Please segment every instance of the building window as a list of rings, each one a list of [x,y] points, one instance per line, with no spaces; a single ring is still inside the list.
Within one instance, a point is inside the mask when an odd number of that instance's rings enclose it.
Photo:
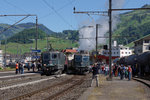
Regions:
[[[146,40],[143,42],[148,43],[149,43],[149,40]]]
[[[120,48],[121,50],[123,49],[121,48]]]
[[[149,49],[150,51],[150,46]]]
[[[126,52],[125,52],[126,54],[128,53]]]
[[[121,53],[124,54],[124,52]]]
[[[130,52],[129,53],[130,55]]]
[[[115,52],[114,53],[115,55]]]
[[[118,55],[118,52],[117,53]]]

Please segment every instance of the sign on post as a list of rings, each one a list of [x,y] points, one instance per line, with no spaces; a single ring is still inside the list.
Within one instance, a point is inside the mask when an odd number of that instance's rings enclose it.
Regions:
[[[39,59],[41,57],[39,56],[32,56],[33,59]]]
[[[40,50],[32,50],[32,52],[37,52],[37,53],[42,51]]]

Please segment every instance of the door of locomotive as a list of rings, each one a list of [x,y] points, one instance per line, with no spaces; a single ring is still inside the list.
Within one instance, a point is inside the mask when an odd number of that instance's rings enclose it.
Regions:
[[[82,57],[82,55],[74,55],[74,66],[77,67],[81,67]]]

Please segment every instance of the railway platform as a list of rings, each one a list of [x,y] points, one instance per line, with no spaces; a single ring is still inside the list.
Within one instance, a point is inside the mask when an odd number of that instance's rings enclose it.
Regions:
[[[120,80],[120,77],[113,77],[113,79],[112,81],[108,81],[106,80],[106,76],[102,75],[100,75],[99,78],[99,87],[96,87],[96,84],[92,85],[92,87],[91,87],[85,92],[84,93],[79,99],[80,100],[150,100],[150,89],[149,84],[150,86],[150,81],[148,81],[136,78],[134,80],[134,78],[130,81],[127,80],[129,79]]]

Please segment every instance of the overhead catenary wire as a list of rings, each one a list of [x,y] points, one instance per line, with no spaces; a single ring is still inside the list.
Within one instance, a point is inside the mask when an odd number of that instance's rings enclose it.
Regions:
[[[71,1],[67,3],[61,7],[56,10],[59,11],[63,9],[72,3],[76,1],[77,0],[71,0]],[[41,17],[38,18],[40,19],[44,18],[52,14],[54,12],[51,12]],[[42,0],[42,1],[43,1],[44,0]]]
[[[6,0],[3,0],[4,2],[14,7],[15,8],[19,9],[19,10],[24,12],[27,13],[28,13],[28,12],[21,8],[11,3]]]
[[[6,28],[1,31],[0,30],[0,34],[4,32],[5,31],[6,31],[10,28],[14,26],[20,22],[30,16],[26,16],[24,17],[23,18],[12,25],[10,25],[10,26]]]
[[[2,0],[7,4],[8,4],[13,7],[17,9],[26,13],[30,13],[25,10],[17,6],[12,3],[11,3],[6,0]],[[34,19],[33,17],[32,19]]]
[[[134,36],[112,36],[112,38],[121,37],[123,38],[128,37],[128,38],[131,37],[136,37]],[[95,39],[95,37],[91,38],[93,37],[85,37],[83,38],[78,38],[81,39]],[[104,37],[105,36],[99,36],[96,38],[110,38],[108,36]]]
[[[12,18],[4,17],[10,21],[15,22],[17,20],[10,19]],[[0,7],[0,9],[3,9],[8,10],[5,8]],[[1,13],[3,12],[4,13],[2,10]]]
[[[89,38],[88,40],[95,46],[97,45],[94,43],[93,44],[93,40],[92,42]]]
[[[59,15],[60,19],[61,19],[69,26],[73,29],[74,29],[76,28],[72,28],[74,27],[68,23],[63,16],[60,15],[54,8],[55,7],[53,7],[45,0],[43,0],[44,3],[57,14],[58,17]]]

